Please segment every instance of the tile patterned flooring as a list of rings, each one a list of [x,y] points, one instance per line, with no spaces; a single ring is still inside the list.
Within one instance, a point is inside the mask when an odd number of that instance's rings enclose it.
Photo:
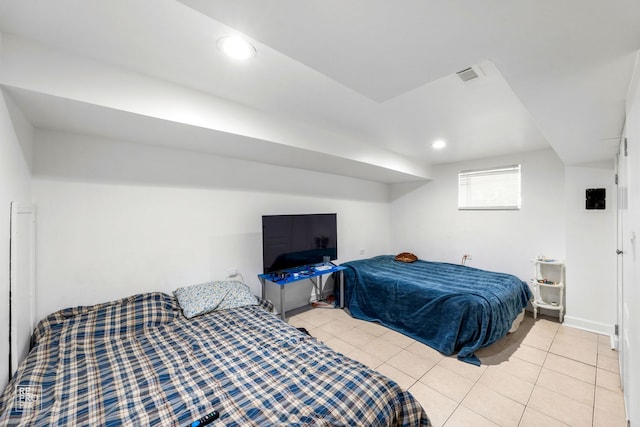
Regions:
[[[345,310],[317,308],[290,313],[289,323],[297,327],[304,327],[315,337],[335,350],[372,368],[395,380],[404,389],[409,390],[422,405],[435,426],[453,427],[458,426],[593,426],[622,427],[626,426],[623,396],[620,387],[617,352],[610,349],[609,337],[567,327],[558,323],[556,319],[542,317],[536,320],[528,313],[517,332],[476,353],[483,364],[479,367],[461,362],[455,356],[447,357],[421,343],[377,324],[354,319]]]

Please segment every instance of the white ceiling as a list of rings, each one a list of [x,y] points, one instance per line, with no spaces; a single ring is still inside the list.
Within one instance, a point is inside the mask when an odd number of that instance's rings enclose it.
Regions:
[[[360,177],[383,182],[397,182],[428,178],[430,165],[553,147],[567,165],[613,159],[624,123],[624,102],[640,43],[640,2],[636,0],[493,1],[451,0],[349,0],[135,0],[0,0],[0,30],[3,42],[0,80],[35,127],[89,134],[188,149]],[[245,120],[245,131],[220,124],[195,125],[186,114],[160,117],[127,106],[127,102],[105,102],[114,86],[105,85],[103,96],[98,95],[95,80],[79,78],[61,85],[43,60],[38,68],[15,53],[36,44],[41,51],[55,52],[57,65],[64,61],[79,70],[83,61],[93,61],[111,72],[92,72],[107,81],[116,69],[203,94],[211,105],[233,105],[237,121]],[[247,35],[257,48],[256,58],[240,65],[223,57],[216,47],[217,38],[235,32]],[[134,85],[117,95],[133,105],[149,95]],[[479,72],[481,78],[463,84],[454,73],[471,66]],[[449,142],[446,149],[435,153],[429,145],[439,137]],[[233,139],[235,146],[215,143],[224,133]],[[256,156],[277,146],[278,156]],[[185,146],[185,138],[199,141]]]

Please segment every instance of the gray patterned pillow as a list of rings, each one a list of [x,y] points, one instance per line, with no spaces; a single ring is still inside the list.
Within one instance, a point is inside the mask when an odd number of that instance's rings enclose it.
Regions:
[[[248,286],[238,281],[217,281],[188,286],[176,289],[174,293],[179,303],[185,317],[190,318],[213,311],[227,309],[249,305],[257,305],[257,301],[255,296],[253,296]]]

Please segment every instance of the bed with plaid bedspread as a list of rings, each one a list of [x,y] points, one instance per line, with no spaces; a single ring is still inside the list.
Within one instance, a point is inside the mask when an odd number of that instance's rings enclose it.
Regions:
[[[31,351],[7,386],[0,401],[0,425],[91,425],[117,426],[122,425],[187,425],[216,409],[221,417],[211,425],[242,426],[364,425],[369,426],[430,426],[429,419],[414,398],[389,379],[357,362],[343,356],[284,322],[257,305],[214,312],[190,319],[184,317],[175,298],[163,293],[147,293],[99,305],[67,309],[54,313],[40,322],[33,335]]]

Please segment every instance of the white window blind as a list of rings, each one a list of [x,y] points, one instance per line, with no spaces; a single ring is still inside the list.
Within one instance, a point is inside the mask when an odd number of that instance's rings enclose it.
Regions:
[[[521,169],[520,165],[514,165],[488,169],[463,171],[459,173],[458,192],[458,209],[463,210],[489,210],[493,209],[498,210],[520,209],[521,203]]]

